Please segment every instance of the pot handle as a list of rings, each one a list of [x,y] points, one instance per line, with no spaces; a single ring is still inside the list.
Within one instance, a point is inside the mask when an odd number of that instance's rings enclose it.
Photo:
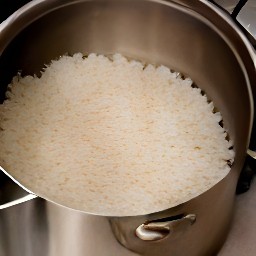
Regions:
[[[37,197],[38,196],[34,194],[20,184],[10,175],[0,166],[0,210],[28,201]]]
[[[146,223],[143,224],[138,227],[135,232],[137,237],[144,241],[158,241],[163,239],[175,232],[185,231],[186,229],[195,223],[196,219],[196,215],[194,214],[189,214],[187,215],[182,217],[178,219],[167,221],[163,221],[159,220],[153,221]]]

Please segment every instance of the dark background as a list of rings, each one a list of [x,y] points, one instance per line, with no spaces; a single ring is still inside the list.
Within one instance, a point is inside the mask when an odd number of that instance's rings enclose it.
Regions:
[[[31,1],[27,0],[0,0],[0,22],[4,20],[9,16],[16,10],[25,4]]]

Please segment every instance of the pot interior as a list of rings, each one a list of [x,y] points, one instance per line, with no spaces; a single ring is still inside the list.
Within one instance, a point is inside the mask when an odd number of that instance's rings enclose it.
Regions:
[[[3,51],[0,60],[0,101],[4,100],[7,86],[11,81],[12,77],[20,71],[22,75],[28,75],[39,74],[44,65],[64,54],[73,54],[77,52],[81,52],[86,55],[92,52],[108,55],[117,52],[131,58],[154,64],[161,64],[190,77],[195,81],[196,85],[202,89],[214,103],[217,108],[222,114],[224,121],[224,125],[234,143],[236,154],[235,163],[232,168],[238,177],[241,168],[248,143],[251,126],[252,107],[250,87],[250,81],[248,77],[247,68],[238,51],[247,51],[241,40],[234,40],[236,33],[223,19],[216,20],[211,14],[212,10],[205,6],[209,14],[204,13],[204,9],[196,10],[185,1],[170,1],[122,0],[90,1],[51,1],[47,7],[41,8],[34,6],[17,17],[16,21],[11,21],[9,25],[5,25],[4,32],[12,34],[14,38],[9,37],[6,41],[7,46],[0,50]]]

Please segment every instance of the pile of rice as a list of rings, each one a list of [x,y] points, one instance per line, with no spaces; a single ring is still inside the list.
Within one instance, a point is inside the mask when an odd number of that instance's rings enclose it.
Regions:
[[[233,162],[234,154],[231,143],[226,140],[227,133],[219,124],[222,118],[220,113],[213,113],[213,104],[208,102],[206,96],[202,96],[200,88],[192,88],[192,80],[179,78],[177,73],[171,71],[165,66],[144,65],[137,61],[129,61],[120,54],[113,55],[111,59],[101,55],[91,54],[85,59],[81,53],[71,56],[63,56],[46,67],[40,78],[29,76],[23,78],[16,76],[9,87],[6,101],[0,107],[0,165],[27,188],[42,197],[72,208],[98,214],[115,216],[144,214],[158,211],[178,205],[206,191],[226,176],[230,170],[229,161]]]

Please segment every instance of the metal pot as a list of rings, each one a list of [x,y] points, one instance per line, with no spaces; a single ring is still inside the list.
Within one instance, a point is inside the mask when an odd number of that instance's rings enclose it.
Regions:
[[[225,125],[233,141],[236,155],[230,174],[208,191],[193,199],[176,207],[148,215],[121,217],[92,216],[85,213],[80,213],[39,199],[0,211],[0,234],[3,240],[6,234],[1,232],[6,224],[3,220],[17,211],[26,212],[26,221],[31,220],[28,227],[32,227],[43,241],[45,250],[33,248],[31,255],[50,255],[52,233],[50,209],[54,208],[62,216],[58,221],[64,226],[68,215],[72,221],[78,218],[81,225],[77,228],[79,247],[83,242],[84,219],[105,223],[102,227],[110,228],[118,241],[127,248],[142,255],[151,256],[161,255],[186,256],[211,255],[215,255],[221,246],[227,234],[231,219],[237,181],[243,165],[249,143],[253,119],[253,102],[252,91],[256,75],[255,66],[256,58],[252,47],[245,37],[228,15],[206,1],[175,0],[171,1],[146,0],[35,0],[19,10],[0,25],[0,80],[1,100],[3,100],[7,85],[20,69],[24,75],[39,73],[44,64],[65,53],[81,52],[86,53],[94,52],[108,54],[118,52],[130,57],[151,63],[162,64],[191,77],[199,87],[203,89],[221,112],[225,121]],[[27,194],[23,191],[20,197],[20,189],[10,189],[7,197],[4,192],[1,201],[5,203],[2,208],[34,198],[35,194]],[[21,255],[8,247],[6,255]],[[8,198],[23,198],[7,203]],[[125,255],[125,251],[117,252],[111,255]],[[95,255],[107,255],[106,251]],[[11,179],[11,174],[2,169]],[[25,249],[24,255],[30,255]]]

